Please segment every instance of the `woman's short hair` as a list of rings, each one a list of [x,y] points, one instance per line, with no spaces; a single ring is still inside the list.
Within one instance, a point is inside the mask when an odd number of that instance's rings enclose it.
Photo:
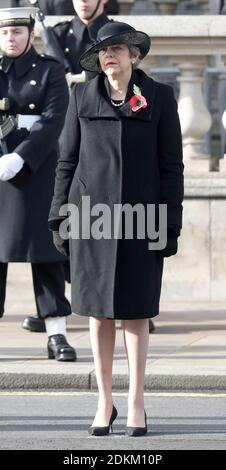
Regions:
[[[133,69],[137,68],[140,62],[140,56],[141,56],[139,48],[133,45],[130,46],[128,45],[129,50],[132,57],[136,57],[136,61],[133,65]]]

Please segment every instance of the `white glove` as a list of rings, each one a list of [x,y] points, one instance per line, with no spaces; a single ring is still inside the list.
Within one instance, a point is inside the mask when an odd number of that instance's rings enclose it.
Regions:
[[[3,155],[0,159],[0,180],[3,181],[7,181],[13,178],[22,168],[24,164],[24,160],[16,153],[11,153],[9,154]]]
[[[80,72],[82,73],[77,74],[73,74],[70,72],[66,74],[66,78],[69,88],[74,84],[76,83],[85,82],[86,80],[86,75],[85,71]]]

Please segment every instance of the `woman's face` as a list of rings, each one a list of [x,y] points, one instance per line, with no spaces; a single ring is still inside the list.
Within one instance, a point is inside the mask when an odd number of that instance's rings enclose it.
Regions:
[[[130,50],[127,45],[123,44],[116,44],[111,46],[104,48],[99,52],[99,60],[102,71],[108,76],[113,75],[111,76],[116,76],[125,72],[132,69],[132,65],[135,61],[135,58],[131,56]]]
[[[16,58],[22,54],[26,47],[29,35],[29,31],[28,27],[24,26],[19,26],[17,27],[12,26],[8,27],[0,28],[0,47],[3,53],[9,57]],[[30,38],[30,43],[28,49],[29,49],[33,40],[34,36],[34,32],[32,32]]]

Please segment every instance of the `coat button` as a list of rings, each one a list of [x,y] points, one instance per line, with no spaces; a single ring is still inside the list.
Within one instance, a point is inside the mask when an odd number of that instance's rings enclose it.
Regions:
[[[3,68],[1,64],[0,66],[0,70],[4,69]]]
[[[29,104],[29,108],[32,110],[34,110],[36,107],[36,105],[32,103],[33,104]]]
[[[35,80],[31,80],[30,83],[32,86],[36,86],[37,82]]]
[[[38,65],[34,63],[32,65],[33,69],[34,68]]]
[[[65,48],[65,53],[71,52],[70,51],[70,49],[69,48]]]
[[[73,29],[70,29],[69,32],[71,34],[75,33],[74,32]]]

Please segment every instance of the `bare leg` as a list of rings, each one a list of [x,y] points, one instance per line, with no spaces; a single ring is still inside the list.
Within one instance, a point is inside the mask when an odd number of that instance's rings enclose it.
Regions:
[[[128,402],[128,413],[127,426],[143,427],[145,426],[144,415],[144,383],[146,360],[148,351],[149,333],[149,326],[148,319],[143,319],[139,320],[124,320],[123,323],[125,345],[127,353],[129,368],[129,374],[130,380]]]
[[[112,367],[115,342],[115,334],[116,330],[115,325],[115,321],[102,318],[96,318],[90,317],[90,332],[91,344],[94,358],[94,362],[96,375],[99,394],[98,409],[94,420],[92,426],[107,426],[112,412],[113,401],[112,400]]]

